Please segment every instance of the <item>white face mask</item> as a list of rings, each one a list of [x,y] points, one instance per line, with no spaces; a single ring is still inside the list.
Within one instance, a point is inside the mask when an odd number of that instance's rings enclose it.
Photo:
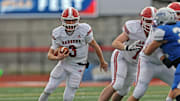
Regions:
[[[142,21],[142,26],[144,30],[144,31],[149,32],[151,28],[153,20],[152,22],[152,18],[144,18],[143,16]]]
[[[79,19],[75,19],[74,21],[74,19],[70,20],[63,19],[62,21],[62,25],[65,27],[66,31],[71,32],[73,32],[79,23]]]

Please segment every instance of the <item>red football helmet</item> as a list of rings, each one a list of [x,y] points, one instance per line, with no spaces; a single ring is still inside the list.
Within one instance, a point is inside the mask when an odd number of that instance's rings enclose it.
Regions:
[[[180,20],[180,3],[178,2],[174,2],[170,3],[167,7],[172,9],[176,12],[177,16],[177,19]]]
[[[141,11],[140,16],[142,17],[141,20],[142,26],[145,32],[148,33],[149,33],[150,30],[153,23],[153,19],[157,10],[155,7],[149,6],[151,7],[146,7]]]
[[[66,30],[70,32],[74,31],[76,27],[79,23],[80,16],[78,11],[74,8],[72,7],[68,7],[68,8],[64,10],[61,16],[62,25],[64,26]]]

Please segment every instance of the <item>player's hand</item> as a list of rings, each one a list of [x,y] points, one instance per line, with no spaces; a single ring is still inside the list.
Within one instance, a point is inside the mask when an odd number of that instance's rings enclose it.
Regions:
[[[68,53],[64,54],[66,53],[59,53],[56,58],[57,60],[61,60],[69,56],[69,51]]]
[[[141,49],[143,46],[142,42],[139,40],[138,40],[133,43],[129,45],[126,45],[124,48],[124,50],[128,51],[132,51]]]
[[[101,62],[100,67],[100,71],[102,71],[102,68],[106,73],[108,70],[108,64],[105,60],[104,62]]]

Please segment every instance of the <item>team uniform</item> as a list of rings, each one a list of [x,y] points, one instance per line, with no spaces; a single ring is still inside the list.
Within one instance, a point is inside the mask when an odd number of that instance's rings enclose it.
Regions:
[[[105,71],[107,71],[108,64],[107,63],[104,59],[102,52],[102,51],[99,46],[96,42],[93,37],[93,33],[90,25],[85,23],[79,23],[80,17],[79,13],[76,9],[72,7],[68,7],[62,12],[61,17],[61,24],[63,25],[56,28],[52,31],[52,43],[51,47],[48,52],[48,59],[51,60],[59,60],[58,64],[56,65],[50,74],[50,78],[48,83],[45,88],[43,93],[39,96],[39,101],[48,101],[48,98],[52,92],[56,89],[63,80],[66,79],[66,85],[64,93],[63,101],[73,101],[75,94],[76,91],[79,87],[83,74],[84,70],[88,65],[87,59],[88,57],[88,49],[90,44],[96,51],[97,56],[98,54],[98,58],[100,61],[100,69],[102,69]],[[65,49],[67,50],[62,50]]]
[[[172,85],[174,77],[175,68],[173,68],[173,67],[169,69],[160,61],[160,57],[164,55],[159,47],[156,51],[151,54],[151,56],[148,56],[144,54],[143,50],[140,52],[139,60],[138,65],[137,84],[134,90],[133,95],[136,99],[140,99],[145,93],[148,87],[148,85],[153,78],[158,78],[166,83],[170,86]],[[153,37],[154,33],[151,33],[151,31],[146,41],[143,49],[144,49],[145,49],[147,45],[153,41]]]
[[[163,40],[167,40],[167,43],[162,44],[161,47],[164,53],[167,54],[168,54],[168,59],[172,61],[172,62],[176,68],[174,81],[172,87],[172,89],[179,88],[180,90],[180,83],[179,85],[180,79],[180,33],[179,35],[180,29],[180,22],[175,23],[177,24],[167,25],[169,24],[163,25],[161,25],[157,27],[157,29],[153,32],[155,33],[154,40],[159,41]]]
[[[111,84],[114,89],[118,91],[118,93],[122,96],[126,95],[130,88],[132,84],[135,80],[137,68],[137,60],[139,55],[138,55],[141,49],[132,51],[123,51],[116,49],[115,49],[112,54],[111,59],[111,64],[112,80]],[[138,40],[141,40],[141,44],[144,44],[145,39],[146,41],[146,36],[142,27],[141,22],[140,20],[131,20],[126,22],[123,28],[123,31],[126,32],[129,38],[129,40],[123,44],[129,45]]]
[[[91,29],[90,25],[89,25],[85,23],[80,23],[76,28],[73,33],[72,35],[68,35],[66,31],[65,32],[65,27],[61,26],[54,29],[52,33],[53,38],[52,39],[52,43],[51,48],[55,50],[56,49],[60,46],[68,47],[70,52],[69,56],[59,61],[50,74],[50,79],[44,91],[44,92],[49,93],[51,94],[59,85],[65,78],[66,80],[66,86],[64,94],[65,97],[68,98],[68,96],[74,96],[73,94],[75,93],[77,88],[79,88],[79,87],[82,77],[85,67],[85,65],[79,65],[80,62],[80,64],[84,64],[87,62],[88,50],[88,43],[90,43],[93,39],[93,33]],[[70,92],[69,93],[68,88],[72,88],[74,90]],[[72,100],[68,100],[66,101],[70,101]]]

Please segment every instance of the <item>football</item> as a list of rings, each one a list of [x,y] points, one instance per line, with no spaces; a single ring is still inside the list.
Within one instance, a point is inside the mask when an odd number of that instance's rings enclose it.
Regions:
[[[59,48],[55,50],[54,55],[57,56],[58,54],[58,52],[66,54],[70,51],[69,50],[67,47],[60,46]]]
[[[69,51],[70,50],[66,47],[60,46],[59,48],[59,52],[62,53],[67,54]]]

